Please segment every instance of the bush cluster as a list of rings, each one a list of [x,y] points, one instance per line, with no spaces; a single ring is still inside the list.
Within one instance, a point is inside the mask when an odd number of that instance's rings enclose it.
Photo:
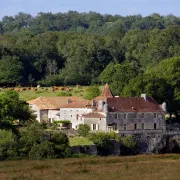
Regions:
[[[22,158],[31,159],[42,159],[59,158],[63,158],[68,157],[71,155],[69,147],[69,141],[67,135],[61,132],[51,134],[46,131],[45,130],[41,124],[37,123],[32,123],[23,129],[19,132],[18,136],[14,135],[13,132],[6,130],[0,130],[0,160],[19,159],[24,159]]]

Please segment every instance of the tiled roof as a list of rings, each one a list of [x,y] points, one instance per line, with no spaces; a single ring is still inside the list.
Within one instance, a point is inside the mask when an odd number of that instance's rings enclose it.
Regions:
[[[111,97],[112,99],[113,96],[110,89],[109,85],[106,83],[102,91],[101,96],[104,96],[110,98]]]
[[[68,104],[63,105],[61,108],[86,108],[87,107],[92,108],[92,104],[91,101],[87,100],[82,100],[84,101],[80,101],[72,102]]]
[[[82,98],[74,96],[68,96],[64,97],[40,97],[26,102],[31,105],[35,105],[39,108],[38,109],[42,110],[45,109],[43,110],[52,109],[59,109],[63,106],[67,104],[68,100],[70,104],[71,103],[79,101],[82,101]]]
[[[157,102],[151,97],[147,97],[147,98],[146,102],[145,99],[141,97],[116,97],[112,98],[107,98],[107,102],[108,106],[110,112],[163,112],[163,111]]]
[[[109,98],[113,98],[113,97],[112,93],[108,84],[106,82],[105,86],[104,86],[100,96],[99,96],[93,99],[96,101],[103,100],[106,102],[106,99]]]
[[[88,118],[104,118],[106,117],[102,114],[98,113],[90,113],[82,115],[83,117]]]

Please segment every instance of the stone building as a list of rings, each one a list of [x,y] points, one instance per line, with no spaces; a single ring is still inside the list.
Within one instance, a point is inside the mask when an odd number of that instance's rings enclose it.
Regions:
[[[114,131],[120,134],[129,134],[149,132],[163,132],[165,129],[165,114],[166,106],[164,102],[163,105],[159,105],[152,97],[148,97],[146,94],[142,94],[141,97],[125,97],[113,96],[109,87],[107,83],[103,89],[101,95],[97,97],[90,101],[75,97],[55,97],[53,101],[51,97],[47,101],[52,103],[43,102],[41,97],[41,102],[42,103],[38,104],[39,98],[28,102],[33,109],[35,109],[37,116],[38,121],[47,120],[51,122],[54,120],[70,120],[73,129],[77,129],[79,124],[88,124],[91,128],[92,131],[102,131],[109,132]]]
[[[71,103],[82,100],[80,97],[73,97],[69,96],[71,97],[41,97],[28,101],[27,102],[31,108],[34,114],[35,116],[36,114],[36,119],[40,122],[45,122],[52,123],[53,121],[60,120],[60,113],[59,109],[66,104]]]

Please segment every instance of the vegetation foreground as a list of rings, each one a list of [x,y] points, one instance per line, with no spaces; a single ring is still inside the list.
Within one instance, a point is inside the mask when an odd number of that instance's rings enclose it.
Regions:
[[[8,179],[62,179],[60,180],[67,179],[79,180],[90,179],[98,180],[103,179],[116,179],[127,180],[142,179],[151,180],[149,179],[158,180],[171,180],[179,180],[180,173],[179,169],[180,163],[180,155],[173,154],[175,155],[157,155],[125,157],[110,157],[102,158],[96,157],[77,159],[60,159],[56,160],[34,161],[25,160],[21,161],[16,161],[0,162],[0,174],[1,180]]]

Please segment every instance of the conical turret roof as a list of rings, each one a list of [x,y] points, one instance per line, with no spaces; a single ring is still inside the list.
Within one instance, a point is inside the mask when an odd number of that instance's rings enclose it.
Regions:
[[[113,97],[112,93],[108,84],[106,83],[102,90],[101,95],[95,98],[94,100],[97,101],[102,100],[106,101],[107,98],[113,98]]]

